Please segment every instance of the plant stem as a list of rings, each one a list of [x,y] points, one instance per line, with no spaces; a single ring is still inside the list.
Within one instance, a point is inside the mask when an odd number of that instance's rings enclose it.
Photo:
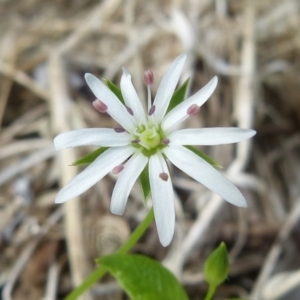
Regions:
[[[152,222],[154,217],[154,213],[152,208],[145,218],[134,231],[129,238],[116,252],[118,254],[126,254],[137,242],[141,237]],[[90,274],[86,280],[66,297],[65,300],[75,300],[87,290],[100,279],[104,276],[107,271],[106,267],[100,266],[94,272]]]
[[[213,296],[215,293],[216,287],[212,285],[209,285],[209,288],[204,300],[211,300]]]

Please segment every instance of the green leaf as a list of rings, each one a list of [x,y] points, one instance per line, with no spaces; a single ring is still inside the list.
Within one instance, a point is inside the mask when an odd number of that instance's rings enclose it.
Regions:
[[[219,168],[223,168],[223,167],[209,156],[203,153],[203,152],[192,146],[183,146],[185,147],[203,159],[207,162],[214,167]]]
[[[204,275],[206,280],[212,287],[216,287],[218,286],[227,278],[229,271],[230,266],[226,246],[224,242],[222,242],[219,247],[212,252],[207,259],[204,265]]]
[[[149,177],[149,170],[148,163],[141,173],[139,177],[139,181],[143,195],[144,199],[144,203],[146,204],[151,192],[150,182]]]
[[[105,82],[108,87],[117,97],[125,106],[125,102],[124,99],[122,95],[121,89],[112,82],[110,80],[106,79],[104,79]]]
[[[179,104],[185,100],[186,95],[189,83],[190,78],[188,78],[174,93],[170,101],[167,111],[167,113],[177,106]]]
[[[173,274],[158,262],[142,255],[121,255],[116,254],[114,255],[109,255],[99,259],[97,262],[105,266],[108,270],[117,280],[122,287],[132,300],[155,300],[159,299],[170,300],[189,300],[184,290]]]
[[[102,147],[90,153],[85,156],[84,156],[72,163],[72,166],[76,166],[80,165],[89,164],[93,162],[96,158],[108,149],[110,148],[108,147]]]

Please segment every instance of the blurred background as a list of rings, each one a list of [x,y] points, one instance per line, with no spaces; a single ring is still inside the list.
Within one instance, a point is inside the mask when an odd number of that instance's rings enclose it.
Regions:
[[[106,115],[97,113],[92,106],[94,97],[83,79],[84,73],[89,72],[101,78],[107,78],[119,85],[121,67],[126,65],[132,75],[134,84],[142,101],[147,97],[142,73],[149,68],[154,72],[155,80],[152,91],[154,95],[162,76],[173,59],[183,52],[189,54],[181,80],[191,77],[190,94],[195,93],[215,75],[219,77],[219,86],[197,116],[189,119],[184,127],[212,127],[233,126],[256,129],[258,135],[244,143],[201,148],[223,166],[222,172],[240,188],[248,201],[248,209],[241,209],[230,205],[173,167],[173,182],[176,193],[176,231],[172,244],[165,249],[160,245],[154,222],[133,251],[159,260],[178,277],[191,299],[203,299],[207,286],[202,276],[203,263],[210,252],[223,240],[230,252],[231,268],[229,279],[218,289],[215,299],[241,298],[257,300],[300,299],[300,223],[300,131],[300,4],[298,0],[171,0],[155,1],[137,0],[75,1],[0,0],[0,283],[3,299],[45,299],[49,300],[62,299],[94,269],[94,257],[112,252],[120,246],[146,215],[151,203],[144,206],[138,184],[132,190],[124,216],[114,216],[109,212],[110,198],[116,177],[110,174],[81,196],[63,205],[55,205],[54,200],[58,190],[82,169],[70,166],[73,161],[95,149],[84,147],[57,152],[53,148],[53,136],[74,129],[94,127],[111,127],[117,125]],[[127,299],[116,282],[107,275],[102,282],[94,286],[82,299]]]

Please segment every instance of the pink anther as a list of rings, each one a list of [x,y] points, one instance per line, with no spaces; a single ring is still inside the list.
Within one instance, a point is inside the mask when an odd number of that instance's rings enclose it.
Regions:
[[[162,172],[162,173],[159,174],[159,176],[163,181],[167,181],[169,177],[167,173]]]
[[[105,113],[106,112],[108,108],[107,105],[100,100],[99,99],[95,99],[97,100],[93,101],[93,103],[92,103],[94,108],[101,113]]]
[[[118,128],[114,128],[114,131],[118,133],[126,132],[125,131],[125,129],[120,127]]]
[[[144,72],[144,81],[147,86],[149,86],[153,84],[154,80],[154,75],[152,71],[150,70],[148,70]]]
[[[133,111],[130,107],[126,106],[125,106],[129,114],[133,115]]]
[[[119,165],[114,168],[113,167],[112,174],[116,175],[120,173],[124,168],[124,165],[120,164],[122,165]]]
[[[199,113],[200,109],[200,107],[195,104],[191,105],[187,110],[187,114],[190,116],[194,116]]]
[[[162,144],[167,145],[170,143],[170,139],[164,139],[160,142],[162,142]]]
[[[150,116],[155,112],[155,105],[153,105],[150,109],[148,113],[149,117]]]

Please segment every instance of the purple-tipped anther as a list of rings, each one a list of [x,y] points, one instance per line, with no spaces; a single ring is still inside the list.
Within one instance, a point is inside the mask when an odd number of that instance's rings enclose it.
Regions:
[[[126,132],[125,131],[125,129],[120,127],[118,128],[114,128],[114,131],[118,133]]]
[[[150,116],[155,112],[155,105],[153,105],[150,109],[148,113],[149,117]]]
[[[144,72],[144,81],[147,86],[149,86],[153,84],[154,80],[154,75],[152,71],[150,70],[148,70]]]
[[[161,142],[162,144],[167,145],[171,142],[170,141],[169,139],[163,139]]]
[[[200,107],[195,104],[191,105],[187,110],[187,114],[190,116],[194,116],[199,113],[200,109]]]
[[[100,100],[99,99],[95,99],[97,100],[93,101],[93,103],[92,103],[94,108],[101,113],[105,113],[106,112],[108,108],[107,105]]]
[[[133,111],[130,107],[126,106],[125,106],[127,110],[130,115],[133,115]]]
[[[124,165],[120,164],[122,165],[119,165],[114,168],[113,167],[112,173],[113,175],[117,175],[118,174],[124,169]]]
[[[162,172],[162,173],[159,174],[159,176],[163,181],[167,181],[169,177],[167,173]]]

